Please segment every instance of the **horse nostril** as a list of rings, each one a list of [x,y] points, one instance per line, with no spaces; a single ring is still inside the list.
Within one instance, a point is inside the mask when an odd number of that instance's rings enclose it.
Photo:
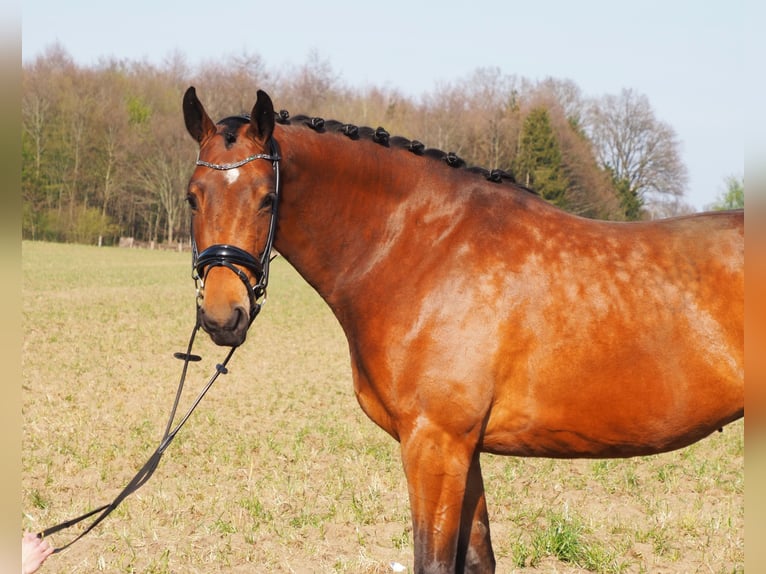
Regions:
[[[243,306],[236,306],[233,311],[230,320],[227,324],[225,328],[229,330],[234,331],[241,329],[247,329],[248,325],[248,314],[246,310]]]

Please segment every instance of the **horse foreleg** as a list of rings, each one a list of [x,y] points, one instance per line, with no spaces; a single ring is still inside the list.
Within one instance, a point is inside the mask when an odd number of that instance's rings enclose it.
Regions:
[[[477,450],[473,457],[468,475],[467,486],[464,498],[461,521],[461,527],[458,546],[456,572],[473,573],[494,573],[496,564],[491,544],[489,522],[483,480],[480,465],[480,454]]]
[[[414,571],[418,574],[459,573],[470,561],[472,573],[475,566],[487,564],[486,551],[491,552],[481,476],[475,453],[478,437],[472,439],[463,435],[458,438],[440,428],[421,419],[413,432],[401,440],[404,470],[407,478],[413,525],[414,555]],[[470,524],[465,529],[460,525],[465,514]],[[462,558],[458,560],[458,549],[462,538]],[[470,502],[466,507],[466,491]]]

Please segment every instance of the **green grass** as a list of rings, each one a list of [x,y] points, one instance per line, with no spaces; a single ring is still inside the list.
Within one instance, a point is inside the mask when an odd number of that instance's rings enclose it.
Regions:
[[[268,302],[242,346],[167,452],[152,479],[84,539],[46,562],[45,573],[124,572],[136,573],[295,572],[390,572],[389,561],[412,565],[412,536],[406,488],[397,444],[365,417],[353,396],[346,342],[331,312],[283,259],[273,262]],[[160,440],[182,365],[171,354],[184,349],[194,321],[194,292],[188,253],[119,249],[23,242],[22,247],[23,287],[23,390],[22,529],[40,530],[111,500],[142,465]],[[744,568],[744,452],[742,421],[686,449],[653,457],[600,461],[561,461],[486,456],[482,459],[498,572],[742,572]],[[184,411],[224,354],[202,335],[195,350],[204,360],[192,367],[180,411]],[[70,534],[55,534],[54,543],[67,543]]]

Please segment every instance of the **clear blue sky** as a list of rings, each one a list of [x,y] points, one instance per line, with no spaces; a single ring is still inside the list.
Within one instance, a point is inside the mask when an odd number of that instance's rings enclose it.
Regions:
[[[602,0],[499,0],[495,1],[467,0],[389,0],[373,3],[356,0],[248,0],[164,2],[160,0],[133,0],[126,2],[71,0],[25,0],[22,4],[22,59],[27,62],[58,41],[80,65],[94,64],[106,56],[160,63],[176,51],[184,55],[190,65],[248,52],[261,54],[268,68],[302,64],[313,49],[328,62],[346,85],[358,87],[369,85],[392,87],[415,97],[435,89],[439,83],[465,78],[479,67],[498,67],[504,73],[536,80],[550,76],[574,81],[587,97],[619,93],[622,88],[632,88],[648,96],[657,117],[672,126],[682,143],[682,157],[690,173],[686,202],[699,209],[714,201],[723,190],[726,175],[744,175],[745,103],[745,1],[656,0],[628,1]]]

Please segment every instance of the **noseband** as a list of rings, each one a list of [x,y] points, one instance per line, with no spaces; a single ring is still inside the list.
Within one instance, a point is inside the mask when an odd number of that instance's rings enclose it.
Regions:
[[[279,146],[272,137],[270,143],[271,154],[256,154],[236,162],[221,164],[211,163],[197,159],[196,165],[223,171],[237,168],[257,159],[271,160],[275,175],[275,185],[274,198],[271,204],[271,212],[268,233],[264,249],[259,260],[246,250],[233,245],[223,244],[215,244],[198,253],[192,229],[192,274],[197,290],[197,303],[198,309],[204,296],[204,281],[209,270],[214,267],[226,267],[235,273],[245,285],[250,303],[250,324],[255,319],[265,301],[271,255],[276,228],[280,195]],[[246,269],[252,273],[257,282],[253,285],[242,268]]]

